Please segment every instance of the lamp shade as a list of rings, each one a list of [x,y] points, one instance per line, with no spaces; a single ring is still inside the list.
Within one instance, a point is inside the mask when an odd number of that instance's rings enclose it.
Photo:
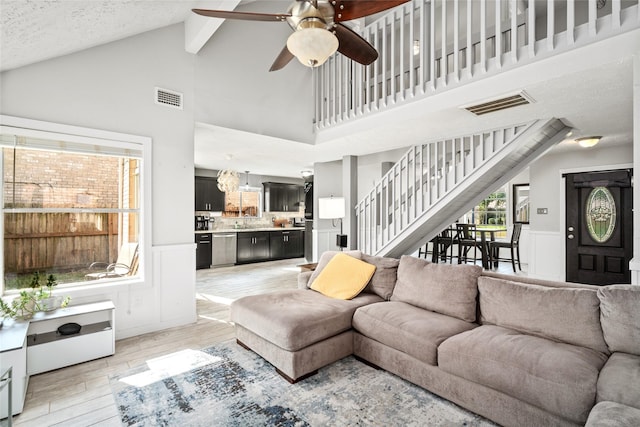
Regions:
[[[336,219],[345,217],[345,199],[342,197],[333,197],[329,198],[318,198],[318,215],[320,219]]]
[[[220,191],[227,193],[228,192],[233,192],[238,191],[239,185],[239,176],[237,172],[233,170],[220,170],[217,175],[217,185]]]
[[[290,35],[287,41],[287,49],[304,65],[310,67],[317,67],[321,65],[333,54],[337,51],[339,44],[337,37],[331,32],[322,28],[309,27],[311,28],[303,28],[296,31]]]

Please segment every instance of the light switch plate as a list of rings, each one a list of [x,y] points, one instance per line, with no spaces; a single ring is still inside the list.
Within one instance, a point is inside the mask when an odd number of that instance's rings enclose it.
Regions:
[[[537,208],[537,214],[548,214],[548,208]]]

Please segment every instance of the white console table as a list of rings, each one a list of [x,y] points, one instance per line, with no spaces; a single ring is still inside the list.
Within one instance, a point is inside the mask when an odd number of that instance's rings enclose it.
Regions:
[[[4,371],[11,366],[13,370],[13,415],[22,412],[28,384],[28,376],[115,354],[115,307],[112,300],[94,303],[70,306],[46,313],[36,313],[33,318],[25,321],[7,322],[0,331],[0,371]],[[61,335],[56,331],[60,325],[73,322],[81,325],[80,333],[71,335]],[[0,405],[0,419],[7,417],[6,405]],[[6,387],[0,394],[0,402],[8,399]]]

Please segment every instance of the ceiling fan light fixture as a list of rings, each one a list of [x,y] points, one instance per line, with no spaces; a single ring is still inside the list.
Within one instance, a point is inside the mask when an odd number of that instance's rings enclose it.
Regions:
[[[575,141],[582,147],[587,148],[595,146],[599,142],[602,137],[600,136],[592,136],[588,137],[585,137],[576,139]]]
[[[337,51],[339,44],[337,37],[331,32],[323,28],[312,27],[300,29],[291,34],[287,41],[287,49],[304,65],[310,67],[317,67],[323,64],[332,55]]]

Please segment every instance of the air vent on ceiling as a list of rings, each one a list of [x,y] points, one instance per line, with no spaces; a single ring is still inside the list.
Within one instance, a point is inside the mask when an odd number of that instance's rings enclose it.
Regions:
[[[524,92],[522,91],[516,94],[508,96],[474,105],[462,107],[466,110],[478,116],[485,114],[502,110],[522,105],[526,105],[534,102],[534,100]]]
[[[165,89],[157,87],[155,87],[155,103],[161,105],[167,106],[183,110],[183,94]]]

